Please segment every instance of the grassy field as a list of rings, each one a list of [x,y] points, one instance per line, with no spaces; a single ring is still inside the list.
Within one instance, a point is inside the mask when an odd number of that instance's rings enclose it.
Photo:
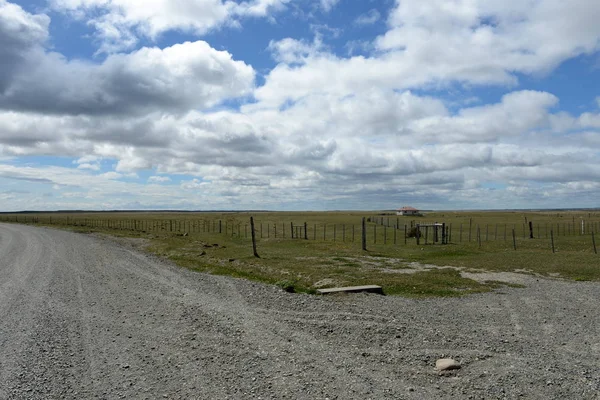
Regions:
[[[53,226],[85,232],[96,232],[139,239],[146,250],[194,270],[233,276],[275,284],[291,291],[313,292],[320,287],[374,284],[383,286],[385,293],[416,297],[431,296],[454,296],[487,291],[499,286],[499,282],[479,282],[461,277],[460,270],[506,272],[518,271],[577,280],[600,280],[600,259],[594,250],[593,240],[600,227],[600,212],[573,212],[433,212],[421,217],[401,217],[383,212],[215,213],[123,213],[1,214],[0,220],[5,221]],[[419,246],[414,237],[404,238],[411,225],[442,222],[449,228],[449,244],[432,243],[432,235],[429,231],[426,245],[423,228]],[[249,222],[251,214],[254,218],[259,258],[253,257]],[[367,252],[361,249],[361,217],[367,217]],[[534,238],[529,238],[529,221],[532,221]],[[451,266],[457,268],[436,268],[432,266]],[[553,253],[551,237],[555,240]]]

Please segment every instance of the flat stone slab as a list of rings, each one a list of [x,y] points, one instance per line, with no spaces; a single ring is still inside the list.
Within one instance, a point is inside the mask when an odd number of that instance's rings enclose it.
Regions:
[[[452,359],[448,358],[444,359],[438,359],[436,362],[436,368],[438,371],[442,371],[460,369],[461,365],[456,361]]]
[[[372,285],[365,285],[363,286],[359,286],[343,287],[333,288],[317,289],[317,293],[320,294],[345,293],[367,292],[383,294],[382,286]]]

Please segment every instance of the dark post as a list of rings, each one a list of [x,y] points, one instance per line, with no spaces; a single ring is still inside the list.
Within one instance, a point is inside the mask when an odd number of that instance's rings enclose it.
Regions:
[[[555,248],[554,243],[553,232],[551,229],[550,234],[551,238],[551,242],[552,252],[555,253]]]
[[[223,221],[219,220],[219,233],[222,233],[222,222]]]
[[[253,248],[253,253],[255,257],[260,258],[260,257],[257,252],[256,245],[256,239],[255,235],[254,222],[253,217],[250,217],[251,231],[252,240]]]
[[[595,240],[594,231],[591,232],[593,247],[595,255],[596,253],[597,255],[597,250]]]
[[[294,231],[293,222],[290,222],[291,236],[292,239],[294,239]]]
[[[404,228],[404,243],[406,246],[407,242],[407,226],[405,223]]]
[[[471,238],[472,222],[472,218],[470,218],[469,223],[469,231],[468,238],[469,242],[471,242]]]
[[[416,241],[417,245],[420,245],[420,234],[421,236],[420,229],[420,224],[416,224],[416,235],[415,233]]]
[[[477,235],[478,247],[481,248],[481,237],[480,228],[478,224],[477,227]]]
[[[361,240],[362,244],[362,250],[366,251],[367,250],[366,243],[366,224],[365,217],[363,217],[362,220],[362,236]]]
[[[307,240],[308,240],[307,228],[307,224],[305,221],[304,226],[304,239]]]
[[[529,238],[532,239],[534,238],[533,228],[533,224],[532,221],[530,221],[528,222],[529,228],[529,234],[530,232]]]
[[[515,229],[513,227],[512,232],[513,244],[514,250],[518,249],[516,247]]]
[[[442,223],[442,233],[441,244],[446,244],[447,242],[446,228],[446,224],[444,223]]]

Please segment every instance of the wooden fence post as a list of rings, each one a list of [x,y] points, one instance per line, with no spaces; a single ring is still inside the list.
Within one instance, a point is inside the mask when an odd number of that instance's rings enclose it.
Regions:
[[[470,218],[469,221],[469,226],[468,241],[471,242],[471,238],[472,224],[472,218]]]
[[[366,239],[366,224],[365,217],[363,217],[362,220],[362,236],[361,238],[362,250],[366,251],[367,250]]]
[[[515,229],[513,227],[512,232],[513,244],[514,250],[518,249],[516,247]]]
[[[304,226],[304,239],[307,240],[308,240],[307,228],[307,224],[305,221]]]
[[[597,254],[596,242],[595,241],[594,231],[592,230],[591,234],[592,238],[593,247],[595,255],[596,254]]]
[[[553,231],[551,229],[550,234],[551,238],[551,242],[552,252],[555,253],[554,239],[553,235]]]
[[[250,217],[251,231],[252,240],[253,248],[253,253],[255,257],[260,258],[260,257],[257,252],[256,243],[255,231],[254,226],[254,222],[253,217]]]
[[[444,223],[442,223],[442,229],[441,244],[446,244],[447,242],[446,228],[446,224]]]
[[[529,234],[530,232],[529,238],[532,239],[534,238],[533,227],[533,222],[531,221],[528,222],[529,228]]]

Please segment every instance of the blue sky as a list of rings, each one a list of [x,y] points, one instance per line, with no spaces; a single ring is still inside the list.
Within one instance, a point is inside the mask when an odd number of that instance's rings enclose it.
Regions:
[[[391,209],[407,205],[428,209],[552,208],[600,206],[600,30],[600,3],[583,0],[429,0],[378,1],[324,0],[171,1],[167,0],[0,0],[0,153],[0,211],[75,209],[267,209],[280,210]]]

